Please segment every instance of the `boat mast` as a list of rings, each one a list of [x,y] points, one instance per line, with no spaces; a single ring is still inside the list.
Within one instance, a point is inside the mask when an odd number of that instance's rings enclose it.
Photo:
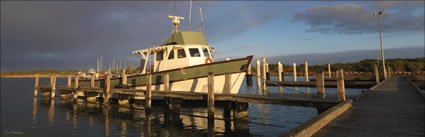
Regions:
[[[189,27],[188,29],[190,32],[191,28],[191,16],[192,4],[192,0],[190,0],[190,4],[189,13]]]

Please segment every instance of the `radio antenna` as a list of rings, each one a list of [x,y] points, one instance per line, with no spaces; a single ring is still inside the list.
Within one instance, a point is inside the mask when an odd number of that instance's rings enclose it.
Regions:
[[[190,32],[191,28],[191,14],[192,4],[192,0],[190,0],[190,4],[188,5],[190,5],[189,14],[189,29],[188,29]]]
[[[203,32],[203,22],[202,9],[200,8],[201,24],[200,25],[200,32]]]

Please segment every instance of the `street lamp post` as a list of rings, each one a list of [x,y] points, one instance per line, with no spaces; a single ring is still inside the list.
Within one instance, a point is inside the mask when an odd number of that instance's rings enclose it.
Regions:
[[[380,36],[380,41],[381,53],[382,59],[383,71],[384,77],[386,80],[387,76],[386,69],[385,65],[384,52],[382,41],[382,34],[381,29],[380,18],[380,14],[381,16],[383,12],[382,10],[374,13],[373,14],[373,15],[378,17],[379,32]]]

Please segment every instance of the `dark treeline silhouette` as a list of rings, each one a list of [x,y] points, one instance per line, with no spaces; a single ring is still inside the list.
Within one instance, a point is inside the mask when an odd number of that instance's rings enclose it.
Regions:
[[[421,58],[413,58],[415,59],[406,58],[386,59],[385,62],[387,67],[390,67],[393,72],[397,71],[402,72],[414,72],[416,73],[425,71],[425,57]],[[344,69],[344,71],[363,72],[373,72],[374,70],[373,66],[374,64],[378,65],[381,70],[382,66],[382,60],[370,59],[365,59],[358,62],[350,63],[339,63],[331,64],[331,68],[333,72],[334,71],[340,69]],[[309,72],[329,71],[328,70],[328,65],[326,64],[323,64],[319,65],[309,65]],[[293,66],[291,65],[284,65],[284,72],[292,72],[293,70]],[[277,72],[277,64],[269,64],[269,68],[271,72]],[[301,64],[297,65],[297,72],[303,72],[305,67],[304,64]],[[254,71],[256,70],[255,65],[253,69]]]

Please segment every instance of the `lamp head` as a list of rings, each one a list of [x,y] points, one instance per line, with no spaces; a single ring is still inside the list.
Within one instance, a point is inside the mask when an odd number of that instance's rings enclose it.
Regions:
[[[383,14],[384,11],[383,10],[379,10],[381,11],[375,12],[373,14],[374,16],[378,16]]]

